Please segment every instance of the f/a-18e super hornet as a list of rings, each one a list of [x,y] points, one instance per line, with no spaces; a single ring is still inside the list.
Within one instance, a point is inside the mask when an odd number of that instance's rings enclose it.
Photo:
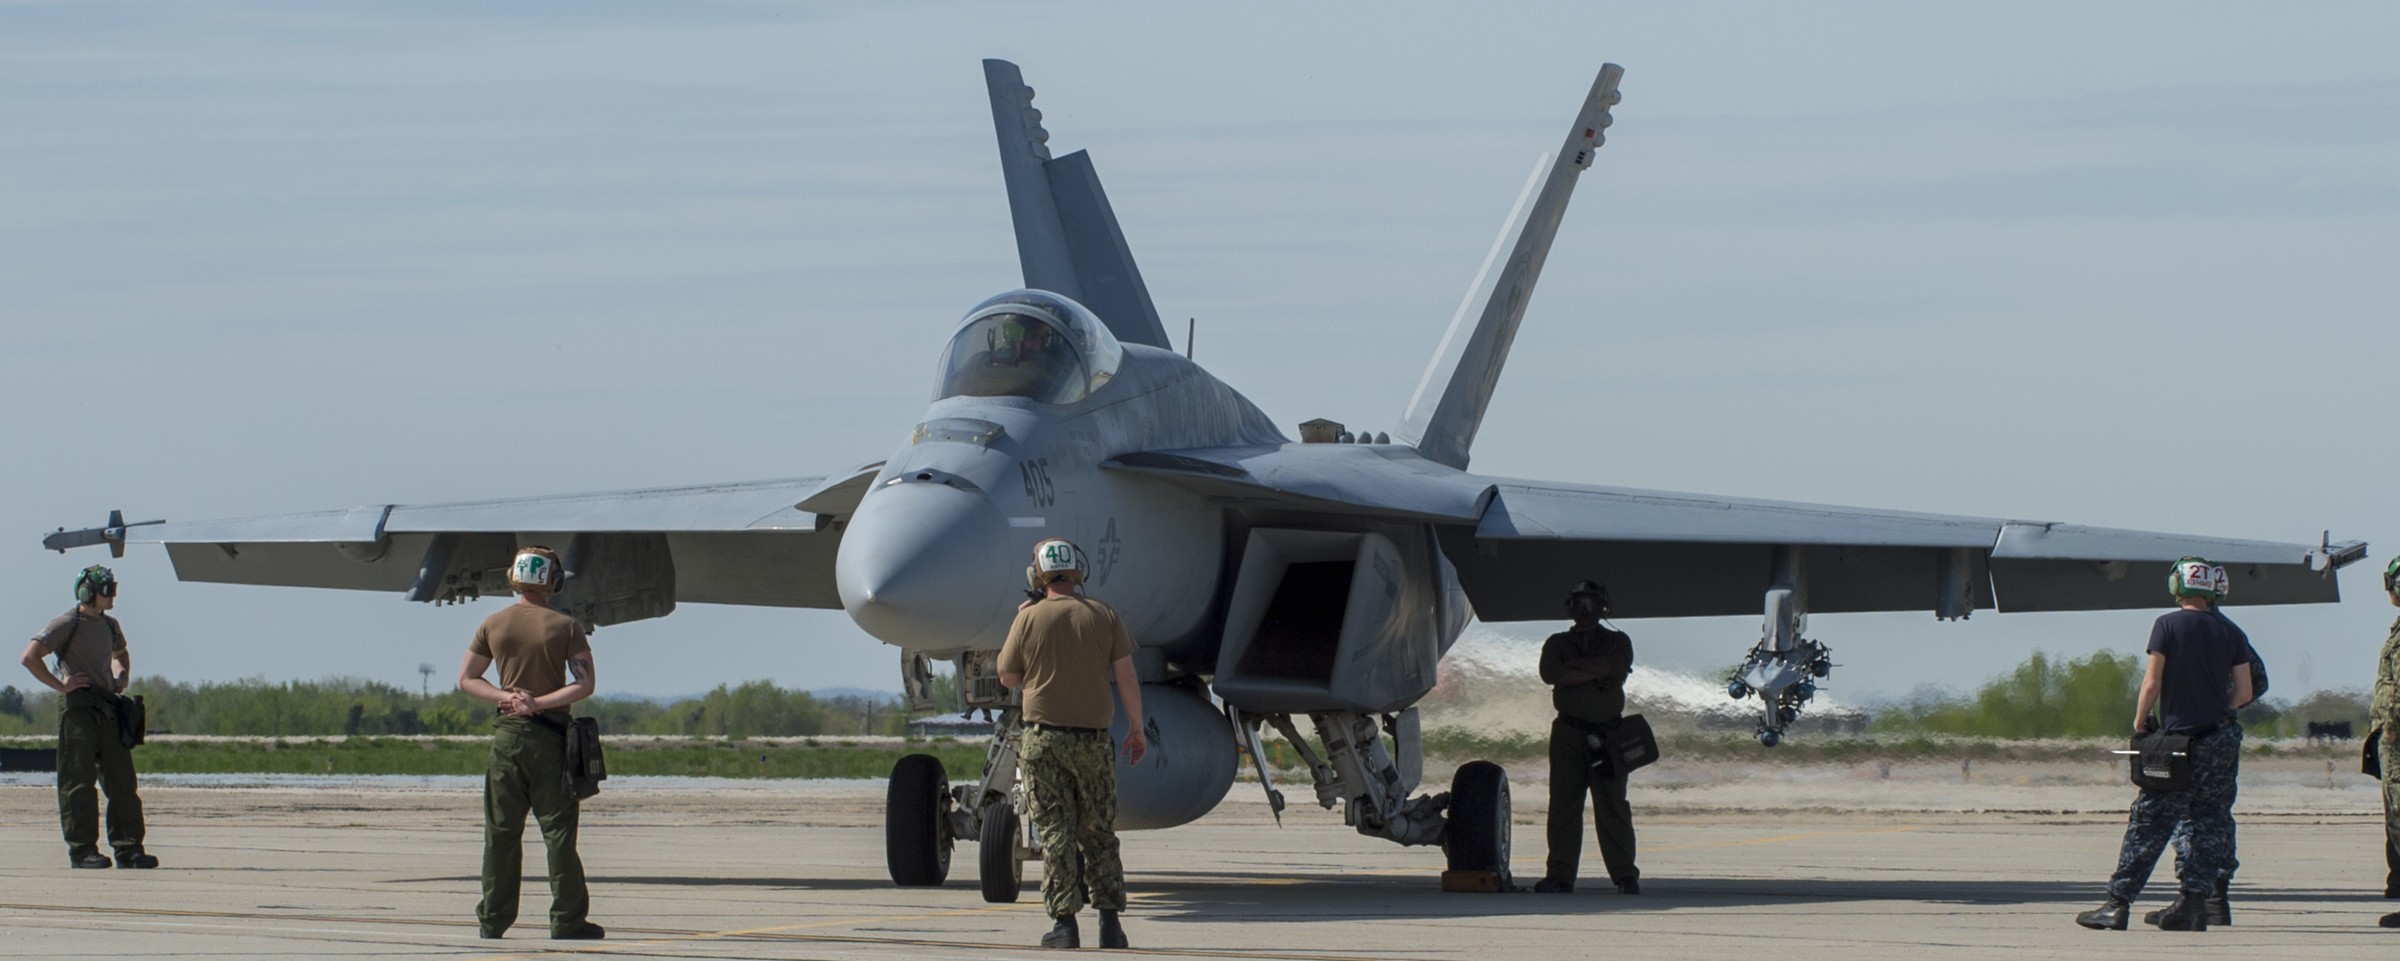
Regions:
[[[1262,725],[1278,730],[1306,763],[1318,802],[1363,833],[1406,844],[1443,845],[1452,869],[1506,871],[1510,831],[1507,779],[1488,761],[1462,766],[1446,793],[1422,794],[1418,704],[1467,621],[1555,620],[1567,585],[1590,578],[1614,588],[1618,618],[1764,614],[1763,636],[1728,687],[1760,701],[1758,738],[1772,745],[1831,667],[1824,644],[1804,637],[1807,612],[1928,611],[1948,621],[1981,609],[2045,611],[2156,607],[2172,561],[2199,554],[2226,566],[2239,603],[2335,602],[2335,570],[2363,555],[2364,544],[2281,544],[1731,498],[1489,476],[1469,471],[1469,453],[1575,184],[1603,144],[1622,69],[1606,65],[1576,110],[1559,153],[1535,172],[1390,437],[1311,421],[1295,444],[1254,403],[1172,347],[1086,152],[1055,157],[1017,66],[984,62],[1024,284],[968,310],[941,354],[935,399],[903,449],[858,470],[797,479],[427,506],[391,505],[228,521],[123,523],[49,536],[47,548],[163,542],[182,580],[390,591],[437,604],[504,589],[504,569],[519,544],[561,544],[572,579],[555,602],[594,627],[667,615],[681,602],[844,609],[863,630],[901,649],[905,690],[929,707],[930,661],[955,661],[965,707],[997,712],[996,735],[979,777],[953,788],[936,758],[914,755],[897,764],[889,786],[887,853],[891,877],[904,886],[942,883],[955,841],[976,841],[985,896],[1015,899],[1023,861],[1037,850],[1016,776],[1013,696],[998,683],[995,657],[1020,596],[1011,585],[1035,541],[1065,536],[1089,552],[1089,589],[1119,609],[1136,641],[1150,756],[1120,770],[1120,828],[1165,828],[1202,817],[1229,792],[1242,746],[1258,760]],[[1259,763],[1278,820],[1284,799]]]

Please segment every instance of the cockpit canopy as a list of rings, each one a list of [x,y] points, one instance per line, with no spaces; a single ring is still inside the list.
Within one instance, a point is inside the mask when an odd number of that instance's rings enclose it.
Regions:
[[[969,313],[948,346],[941,362],[942,379],[935,399],[959,396],[1017,396],[1048,404],[1075,404],[1114,378],[1122,357],[1122,346],[1094,314],[1068,298],[1046,291],[1022,289],[989,298]]]

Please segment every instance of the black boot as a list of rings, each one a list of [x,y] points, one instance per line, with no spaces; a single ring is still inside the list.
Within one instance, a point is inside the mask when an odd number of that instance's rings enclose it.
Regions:
[[[2154,924],[2162,930],[2191,931],[2206,931],[2209,922],[2206,911],[2205,898],[2196,898],[2180,895],[2159,916]]]
[[[2207,923],[2212,926],[2230,926],[2229,891],[2229,881],[2220,881],[2212,894],[2204,903]]]
[[[1044,935],[1040,940],[1040,946],[1044,948],[1065,949],[1080,948],[1080,938],[1078,926],[1073,914],[1057,918],[1053,930]]]
[[[1099,946],[1104,949],[1129,949],[1129,943],[1120,923],[1118,911],[1103,909],[1099,911],[1100,928],[1099,933]]]
[[[2078,925],[2095,930],[2127,930],[2129,905],[2126,900],[2111,896],[2098,907],[2078,914],[2074,920]]]

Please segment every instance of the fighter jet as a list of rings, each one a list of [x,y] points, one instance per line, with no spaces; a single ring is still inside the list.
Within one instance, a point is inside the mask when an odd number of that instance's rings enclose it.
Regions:
[[[680,602],[838,609],[902,653],[904,689],[925,707],[933,661],[954,662],[965,706],[996,716],[984,769],[954,788],[937,758],[916,754],[896,764],[886,806],[888,871],[898,885],[942,884],[957,841],[976,843],[984,897],[1013,901],[1040,840],[1026,822],[1017,772],[1015,700],[998,682],[995,656],[1021,596],[1014,585],[1036,541],[1064,536],[1089,554],[1088,589],[1120,610],[1136,640],[1150,756],[1120,770],[1120,828],[1167,828],[1202,817],[1227,795],[1246,747],[1279,821],[1285,802],[1262,759],[1261,728],[1274,729],[1303,759],[1318,803],[1367,836],[1444,848],[1451,870],[1505,873],[1510,847],[1508,779],[1489,761],[1462,765],[1446,792],[1424,794],[1417,705],[1467,621],[1557,620],[1567,586],[1589,578],[1613,587],[1620,619],[1764,613],[1762,636],[1727,686],[1732,696],[1759,698],[1758,740],[1774,745],[1833,665],[1825,645],[1804,636],[1809,612],[1928,611],[1947,621],[1981,610],[2056,611],[2157,607],[2172,562],[2196,554],[2226,567],[2240,603],[2336,602],[2335,570],[2364,556],[2363,543],[2273,543],[1768,501],[1491,476],[1470,471],[1470,452],[1574,188],[1605,142],[1623,70],[1607,64],[1577,106],[1558,152],[1537,170],[1389,436],[1311,420],[1294,443],[1265,412],[1171,344],[1087,153],[1056,155],[1016,65],[983,62],[1024,284],[968,309],[942,348],[933,400],[903,448],[860,468],[784,480],[436,505],[384,505],[237,520],[124,523],[48,536],[46,548],[163,543],[181,580],[380,591],[439,605],[504,590],[504,568],[521,543],[561,545],[571,578],[556,603],[593,627],[669,615]]]

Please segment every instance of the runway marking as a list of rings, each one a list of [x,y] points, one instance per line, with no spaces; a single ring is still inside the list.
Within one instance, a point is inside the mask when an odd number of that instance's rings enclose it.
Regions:
[[[1893,827],[1861,830],[1809,832],[1739,840],[1692,843],[1651,848],[1654,851],[1681,851],[1762,845],[1821,838],[1889,834],[1913,832],[1923,829],[1925,825],[1902,825]]]

